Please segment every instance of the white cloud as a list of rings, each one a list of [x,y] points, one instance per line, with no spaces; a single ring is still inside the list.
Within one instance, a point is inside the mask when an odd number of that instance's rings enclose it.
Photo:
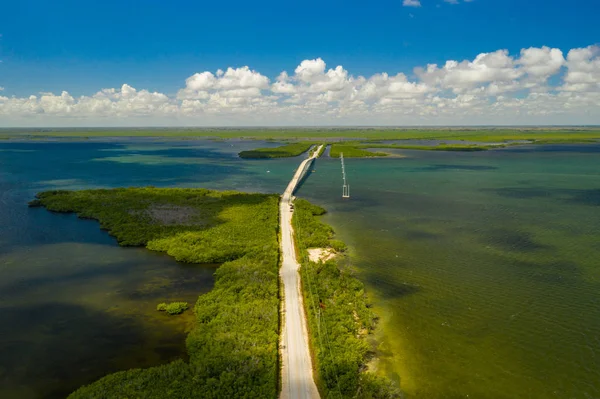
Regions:
[[[261,90],[269,88],[269,79],[265,76],[251,69],[247,66],[239,68],[229,68],[225,71],[218,69],[215,74],[208,72],[197,73],[186,79],[186,87],[178,91],[177,98],[181,100],[209,100],[214,96],[218,94],[217,99],[230,98],[228,102],[222,104],[237,104],[234,98],[261,97]]]
[[[197,73],[187,79],[186,80],[186,87],[191,90],[201,91],[214,88],[216,84],[216,77],[210,72],[203,72],[201,73]]]
[[[552,75],[556,74],[564,64],[565,62],[562,51],[556,48],[552,49],[545,46],[541,48],[530,48],[521,50],[521,57],[517,62],[522,65],[525,72],[531,76],[540,77],[545,79]]]
[[[305,60],[301,62],[299,66],[295,69],[295,73],[298,80],[308,83],[315,79],[315,77],[321,76],[324,73],[326,65],[324,61],[320,58],[312,60]]]
[[[0,86],[0,91],[4,91],[5,90],[4,87]]]
[[[443,89],[451,89],[457,94],[463,92],[468,89],[493,82],[509,82],[519,78],[524,73],[516,68],[514,59],[510,57],[507,50],[499,50],[491,53],[481,53],[472,61],[466,61],[459,62],[452,60],[446,62],[444,66],[440,68],[435,64],[429,64],[426,69],[420,68],[416,68],[415,73],[422,81],[428,84],[437,86]]]
[[[177,111],[178,107],[175,102],[162,93],[152,93],[146,90],[138,91],[125,83],[120,90],[112,89],[104,89],[92,96],[83,96],[77,99],[71,96],[68,92],[64,91],[58,96],[51,93],[44,93],[40,96],[31,96],[27,98],[0,98],[0,115],[4,114],[14,116],[41,115],[65,117],[122,117],[162,115]]]
[[[290,79],[287,72],[283,71],[277,78],[276,82],[272,85],[271,89],[273,93],[287,94],[291,94],[295,92],[295,86],[289,82]]]
[[[600,46],[591,46],[584,48],[571,49],[568,54],[566,63],[567,67],[567,73],[564,79],[565,84],[560,88],[565,91],[582,92],[594,91],[595,92],[600,91]]]
[[[420,0],[403,0],[403,6],[412,7],[421,7],[421,5]]]
[[[449,60],[440,65],[432,64],[414,69],[414,77],[402,73],[390,74],[383,72],[367,76],[356,76],[340,65],[329,68],[322,58],[302,60],[291,75],[283,71],[272,81],[266,76],[248,67],[230,68],[213,72],[201,71],[187,78],[175,97],[122,84],[121,88],[105,88],[91,95],[76,97],[65,91],[59,94],[43,93],[26,97],[0,96],[0,123],[10,126],[23,125],[142,125],[163,124],[220,125],[395,124],[468,124],[571,123],[575,124],[600,123],[600,46],[568,50],[566,60],[561,50],[548,47],[522,49],[519,54],[511,55],[506,49],[482,53],[469,60]]]
[[[249,88],[266,89],[269,84],[269,79],[257,72],[251,70],[246,66],[244,67],[235,69],[231,68],[227,68],[226,72],[217,71],[219,78],[217,81],[217,87],[226,89]]]

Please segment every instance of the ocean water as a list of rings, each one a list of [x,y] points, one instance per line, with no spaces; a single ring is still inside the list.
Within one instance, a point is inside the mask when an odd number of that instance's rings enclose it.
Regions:
[[[408,398],[600,398],[600,145],[571,145],[515,148],[473,153],[394,151],[398,159],[346,159],[351,199],[341,199],[341,169],[339,160],[320,159],[298,194],[330,210],[325,219],[350,246],[355,270],[365,283],[380,316],[378,370],[399,381]]]
[[[234,142],[189,141],[160,142],[144,139],[131,141],[47,142],[0,142],[0,399],[63,398],[78,387],[91,382],[108,373],[135,367],[149,367],[185,357],[185,338],[193,320],[192,311],[173,318],[156,311],[156,304],[166,301],[186,301],[194,305],[198,295],[211,289],[216,265],[187,265],[178,263],[168,256],[141,248],[122,248],[94,221],[78,219],[75,215],[53,214],[43,209],[26,207],[38,191],[54,189],[75,189],[154,185],[160,186],[197,187],[268,192],[282,192],[299,160],[295,159],[277,161],[267,164],[236,158],[241,149],[278,144],[259,142]]]
[[[425,152],[394,150],[397,157],[385,159],[346,159],[351,199],[341,199],[341,167],[338,159],[319,158],[297,194],[325,207],[330,211],[324,218],[348,244],[357,275],[365,282],[381,322],[376,336],[380,361],[373,366],[398,381],[409,398],[600,398],[600,145],[513,148],[476,153]],[[120,248],[96,222],[25,206],[41,190],[155,185],[223,189],[262,192],[282,192],[301,159],[241,160],[235,155],[241,150],[278,143],[231,141],[165,141],[140,139],[78,142],[0,142],[0,398],[59,398],[107,373],[134,367],[146,367],[185,357],[184,338],[191,325],[191,312],[170,318],[154,310],[158,302],[177,300],[193,301],[212,287],[215,265],[183,265],[165,255],[138,248]]]

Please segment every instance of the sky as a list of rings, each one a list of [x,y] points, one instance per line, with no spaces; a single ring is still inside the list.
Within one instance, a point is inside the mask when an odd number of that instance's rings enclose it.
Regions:
[[[306,1],[299,2],[230,0],[226,2],[180,1],[0,0],[0,126],[227,126],[388,125],[569,125],[600,124],[600,0],[444,0]]]

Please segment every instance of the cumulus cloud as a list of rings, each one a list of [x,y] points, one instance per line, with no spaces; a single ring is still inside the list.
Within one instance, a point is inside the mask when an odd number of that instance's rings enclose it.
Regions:
[[[564,80],[565,82],[561,89],[565,91],[580,92],[596,92],[600,90],[600,46],[590,46],[585,48],[571,49],[568,54],[566,63],[568,70]]]
[[[218,69],[215,74],[208,72],[197,73],[186,79],[186,87],[180,90],[177,95],[177,99],[182,100],[180,111],[183,115],[216,114],[221,111],[225,113],[233,110],[242,111],[248,111],[262,109],[272,103],[267,96],[263,96],[263,90],[269,89],[269,78],[251,69],[247,66],[239,68],[229,68],[225,71]]]
[[[284,94],[293,94],[296,90],[295,86],[291,83],[288,74],[284,70],[277,78],[275,84],[274,82],[271,89],[273,93]]]
[[[565,62],[561,49],[551,48],[545,46],[541,48],[530,48],[521,50],[521,56],[517,63],[522,65],[525,73],[535,77],[540,77],[545,79],[557,73],[564,64]]]
[[[43,93],[39,96],[32,95],[27,98],[5,97],[0,97],[0,115],[4,114],[11,116],[19,115],[24,116],[40,114],[65,117],[118,117],[145,116],[167,114],[177,110],[177,104],[162,93],[150,92],[146,90],[138,91],[125,83],[120,89],[104,89],[91,96],[83,96],[76,99],[64,90],[59,96],[51,93]]]
[[[32,121],[41,124],[52,122],[58,125],[75,124],[123,124],[127,121],[135,121],[139,124],[160,124],[169,119],[175,124],[216,125],[397,124],[443,124],[600,123],[600,46],[571,49],[565,57],[561,49],[545,47],[523,49],[516,55],[504,50],[486,52],[466,60],[449,60],[439,65],[433,64],[415,68],[413,74],[380,72],[369,76],[356,76],[340,65],[329,66],[320,58],[302,60],[290,73],[283,71],[272,80],[247,66],[214,71],[200,71],[188,77],[175,96],[135,88],[127,84],[117,88],[105,88],[91,95],[76,97],[65,91],[59,94],[44,93],[23,97],[0,96],[0,123],[7,125],[32,125]]]
[[[513,81],[521,76],[523,72],[515,67],[515,63],[514,58],[510,57],[507,50],[499,50],[491,53],[481,53],[472,61],[465,60],[460,62],[452,60],[447,61],[443,67],[439,67],[435,64],[430,64],[425,68],[415,68],[415,74],[424,82],[445,89],[451,89],[457,94],[473,88],[492,83],[502,84]]]

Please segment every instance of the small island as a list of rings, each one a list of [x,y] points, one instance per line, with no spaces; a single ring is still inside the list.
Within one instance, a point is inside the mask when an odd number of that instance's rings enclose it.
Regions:
[[[69,398],[107,398],[117,397],[140,398],[192,397],[215,398],[234,397],[277,398],[280,387],[279,376],[280,361],[278,351],[281,317],[279,313],[281,295],[278,271],[280,258],[278,241],[279,229],[278,210],[279,196],[275,194],[251,194],[232,191],[147,187],[70,191],[58,190],[39,193],[29,206],[42,206],[53,212],[74,212],[81,218],[94,219],[123,246],[144,246],[151,250],[165,252],[181,262],[221,264],[215,272],[215,285],[211,291],[200,296],[193,309],[197,321],[186,339],[189,361],[179,360],[153,368],[125,370],[107,376],[72,393]],[[337,257],[319,260],[309,258],[308,248],[322,248],[342,255],[345,244],[335,239],[333,228],[318,220],[324,209],[299,199],[293,217],[301,270],[304,300],[308,320],[311,350],[315,365],[315,380],[322,397],[352,397],[399,398],[399,389],[385,378],[370,371],[368,365],[374,354],[372,344],[365,338],[374,330],[377,318],[368,304],[363,285]],[[187,303],[162,303],[156,309],[173,315],[188,309]]]
[[[168,304],[166,303],[161,303],[157,305],[157,309],[158,311],[162,311],[168,314],[169,315],[177,315],[182,313],[187,310],[189,306],[187,302],[173,302]]]
[[[183,262],[221,264],[215,273],[215,285],[211,291],[200,296],[194,308],[196,322],[186,341],[189,363],[180,360],[153,368],[128,370],[111,374],[73,393],[70,398],[91,398],[124,397],[132,398],[201,397],[219,398],[228,397],[259,397],[272,398],[277,397],[279,308],[278,287],[278,195],[250,194],[231,191],[220,192],[203,189],[187,189],[146,187],[73,191],[52,191],[40,193],[31,205],[44,207],[53,212],[75,212],[82,218],[96,219],[123,246],[144,246],[151,250],[162,251]]]
[[[400,150],[470,152],[491,150],[515,146],[554,144],[574,144],[597,143],[600,138],[600,131],[592,129],[565,130],[559,129],[447,129],[424,129],[371,129],[364,130],[352,129],[308,130],[301,133],[295,130],[285,131],[278,135],[274,134],[268,138],[271,140],[284,139],[290,140],[288,136],[294,134],[297,141],[291,141],[278,147],[260,148],[242,151],[238,155],[242,158],[266,159],[298,156],[307,151],[314,145],[319,144],[330,148],[329,156],[338,159],[343,152],[345,158],[363,158],[386,157],[389,153],[377,150],[393,149]]]

